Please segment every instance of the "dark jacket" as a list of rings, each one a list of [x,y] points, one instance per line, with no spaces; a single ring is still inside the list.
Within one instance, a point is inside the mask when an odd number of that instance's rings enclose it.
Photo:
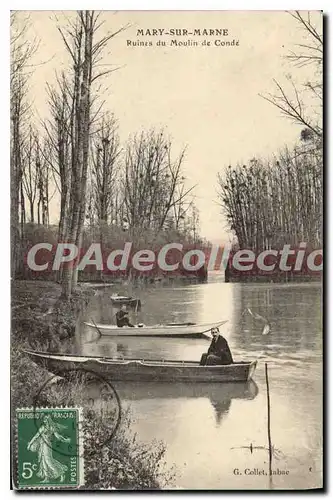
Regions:
[[[127,311],[125,311],[119,310],[116,314],[116,318],[117,326],[120,327],[126,326],[129,325],[129,320]]]
[[[208,355],[213,354],[218,357],[221,358],[221,363],[224,364],[229,364],[233,363],[233,360],[231,352],[227,341],[223,336],[219,335],[216,338],[216,340],[213,338],[209,348],[208,351]]]

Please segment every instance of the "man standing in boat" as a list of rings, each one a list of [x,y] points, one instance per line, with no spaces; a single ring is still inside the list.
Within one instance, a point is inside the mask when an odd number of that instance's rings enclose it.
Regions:
[[[202,355],[200,362],[200,366],[215,365],[223,365],[232,364],[233,360],[231,352],[227,341],[219,332],[219,328],[213,328],[211,331],[213,339],[207,352]]]
[[[126,309],[126,305],[122,305],[121,309],[116,313],[116,318],[117,326],[119,327],[123,327],[125,326],[130,327],[134,327],[134,325],[130,323],[127,310]]]

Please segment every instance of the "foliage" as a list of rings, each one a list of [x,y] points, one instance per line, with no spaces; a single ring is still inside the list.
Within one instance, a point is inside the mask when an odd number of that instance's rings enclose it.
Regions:
[[[295,21],[295,26],[300,28],[301,42],[284,57],[296,68],[309,65],[314,68],[313,81],[307,81],[299,88],[291,76],[287,74],[287,85],[283,85],[275,80],[276,93],[262,96],[281,111],[282,115],[301,125],[300,143],[291,150],[287,147],[281,152],[267,160],[253,158],[248,165],[230,167],[223,173],[218,176],[220,202],[230,227],[235,233],[240,247],[259,251],[272,248],[279,249],[286,243],[296,247],[302,242],[306,242],[308,247],[319,248],[322,243],[322,197],[323,185],[322,172],[323,162],[322,139],[322,74],[323,52],[322,13],[302,13],[296,11],[289,13]]]
[[[82,431],[84,435],[85,489],[101,490],[106,489],[159,489],[165,485],[171,486],[174,477],[171,471],[167,471],[163,459],[165,452],[165,446],[159,442],[152,442],[148,444],[140,443],[130,429],[131,425],[131,420],[128,413],[124,415],[120,427],[112,439],[108,440],[112,415],[108,412],[90,409],[83,405],[83,422]],[[57,407],[57,406],[82,406],[79,395],[86,394],[87,387],[83,381],[73,379],[67,384],[63,384],[56,380],[48,385],[47,383],[52,376],[44,369],[35,365],[20,349],[29,346],[21,342],[15,342],[12,347],[11,366],[11,380],[12,396],[11,403],[13,409],[32,406],[40,388],[46,384],[46,389],[38,397],[38,405]]]
[[[23,352],[24,348],[34,348],[38,350],[49,350],[57,352],[67,348],[59,336],[59,326],[65,328],[69,321],[74,322],[77,315],[77,308],[81,305],[86,292],[74,296],[70,307],[60,299],[60,286],[54,283],[42,283],[16,282],[15,286],[12,331],[11,356],[11,400],[13,428],[16,408],[33,406],[38,394],[38,404],[45,406],[81,406],[84,411],[84,421],[83,430],[85,438],[84,456],[85,460],[85,488],[92,489],[160,489],[163,484],[172,482],[172,474],[165,470],[163,459],[165,448],[163,444],[154,442],[147,444],[139,443],[131,430],[131,420],[128,413],[124,413],[121,425],[113,439],[102,446],[110,432],[110,420],[115,407],[98,406],[98,398],[101,398],[101,390],[97,386],[97,395],[94,393],[94,409],[87,404],[92,396],[88,391],[87,380],[79,376],[68,379],[53,379],[51,374],[36,364]],[[53,303],[56,309],[55,314],[58,320],[57,324],[51,329],[46,328],[45,317],[41,315],[45,299],[48,304]],[[39,393],[40,388],[51,379],[52,383],[46,384],[43,392]]]
[[[319,248],[322,241],[322,150],[320,144],[303,144],[291,150],[287,148],[276,156],[269,160],[253,159],[246,165],[227,168],[224,175],[219,174],[219,198],[228,222],[235,233],[240,247],[261,251],[270,248],[279,249],[286,243],[296,246],[301,242],[305,242],[314,248]]]
[[[130,431],[131,419],[128,413],[123,416],[121,424],[114,438],[103,446],[98,453],[88,453],[89,466],[86,471],[87,482],[92,487],[102,489],[112,488],[137,490],[142,489],[159,489],[165,485],[171,486],[174,477],[172,471],[166,471],[163,459],[166,450],[162,443],[154,441],[148,444],[138,442],[137,437]],[[95,451],[94,447],[103,441],[108,432],[104,431],[102,422],[96,426],[96,421],[88,418],[94,413],[90,411],[86,415],[86,424],[84,428],[87,441],[91,445],[86,447]]]

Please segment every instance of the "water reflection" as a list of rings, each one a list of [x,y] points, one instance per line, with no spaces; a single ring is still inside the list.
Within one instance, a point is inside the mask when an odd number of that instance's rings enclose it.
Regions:
[[[274,349],[276,355],[288,349],[288,354],[306,350],[316,351],[321,349],[321,337],[320,333],[322,328],[321,305],[322,298],[319,284],[307,285],[255,285],[248,284],[234,288],[234,300],[238,305],[233,321],[233,337],[237,345],[248,351],[256,351],[259,345]],[[271,325],[271,332],[266,338],[261,336],[260,325],[249,314],[241,315],[247,307],[268,319]]]
[[[133,322],[141,322],[147,325],[191,321],[201,323],[224,319],[229,321],[222,327],[222,332],[228,340],[231,347],[237,354],[247,356],[260,355],[264,352],[277,357],[284,353],[288,354],[307,351],[320,352],[322,323],[321,312],[321,295],[319,286],[262,284],[258,285],[214,282],[203,285],[191,285],[179,288],[155,287],[138,290],[133,293],[142,300],[143,308],[140,313],[130,315]],[[99,354],[107,356],[114,355],[128,357],[143,356],[147,358],[160,356],[166,359],[200,359],[200,354],[207,349],[207,340],[198,343],[194,340],[170,342],[166,339],[162,340],[140,338],[129,340],[122,338],[99,338],[96,329],[85,327],[82,320],[77,332],[75,351],[85,354]],[[116,309],[112,307],[109,291],[98,293],[90,303],[84,319],[88,321],[93,320],[98,323],[114,324]],[[261,336],[262,324],[257,322],[248,314],[242,314],[247,307],[268,319],[272,329],[268,336]]]
[[[258,394],[258,387],[255,382],[251,381],[246,383],[213,384],[201,383],[194,384],[178,383],[169,384],[152,382],[143,384],[141,383],[124,383],[118,382],[113,385],[116,389],[121,400],[130,401],[138,401],[150,399],[182,399],[202,398],[208,400],[214,409],[217,426],[221,424],[223,417],[228,415],[231,405],[233,399],[253,400]]]
[[[187,488],[239,487],[239,478],[231,473],[234,468],[263,467],[263,459],[259,452],[251,454],[237,453],[231,468],[228,449],[252,443],[266,447],[266,393],[263,367],[265,361],[269,362],[272,409],[272,428],[273,444],[288,458],[275,464],[290,469],[289,484],[296,488],[317,484],[321,464],[321,417],[320,397],[322,382],[321,360],[322,356],[322,329],[321,306],[322,296],[320,284],[247,284],[224,283],[217,279],[206,284],[184,286],[177,288],[155,286],[140,290],[130,290],[114,286],[111,293],[138,296],[142,303],[142,311],[136,316],[131,316],[133,321],[148,324],[191,321],[203,323],[223,319],[229,321],[221,330],[227,339],[235,360],[260,359],[254,378],[257,384],[204,384],[116,383],[116,389],[122,401],[130,405],[133,412],[132,428],[142,442],[149,442],[153,439],[161,440],[167,444],[167,461],[169,468],[175,464],[179,474],[178,485]],[[105,337],[99,338],[95,330],[84,325],[83,320],[115,324],[115,311],[112,307],[109,290],[100,293],[91,302],[77,329],[76,344],[71,347],[73,351],[80,354],[151,359],[199,360],[210,344],[208,339],[176,339]],[[273,329],[267,336],[261,335],[262,325],[255,322],[251,316],[242,314],[246,307],[268,319]],[[243,476],[241,480],[251,488],[266,487],[265,478]],[[306,483],[304,473],[310,467],[319,473],[308,476]],[[283,478],[273,478],[278,487],[284,487]],[[305,464],[303,469],[293,465],[299,459]]]

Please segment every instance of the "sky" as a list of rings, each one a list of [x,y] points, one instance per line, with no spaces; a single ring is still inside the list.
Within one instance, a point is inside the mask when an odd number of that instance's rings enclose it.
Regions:
[[[218,202],[217,174],[230,165],[243,164],[255,156],[268,157],[286,145],[293,145],[298,139],[301,128],[280,115],[279,111],[258,95],[274,91],[273,78],[284,84],[289,73],[299,84],[314,75],[311,67],[300,70],[294,68],[282,57],[298,43],[304,43],[303,35],[295,20],[285,11],[217,11],[213,12],[157,11],[104,11],[102,17],[105,22],[101,29],[101,35],[128,25],[130,26],[110,41],[102,62],[109,68],[118,69],[103,79],[103,84],[107,89],[103,95],[107,108],[118,118],[120,136],[123,142],[128,136],[145,129],[163,127],[172,139],[175,155],[186,145],[187,151],[183,167],[188,187],[195,185],[195,202],[199,210],[201,235],[215,243],[223,243],[229,240],[230,234]],[[46,82],[54,83],[56,71],[66,70],[69,61],[56,25],[66,25],[66,17],[73,13],[43,11],[29,12],[31,24],[29,37],[41,40],[35,58],[36,66],[30,82],[30,92],[39,118],[47,116]],[[174,36],[168,33],[173,29],[198,30],[223,29],[228,31],[227,36],[211,35],[194,35]],[[56,222],[58,211],[58,198],[55,194],[51,204],[51,222]],[[164,29],[162,36],[143,36],[138,30]],[[171,46],[171,40],[197,42],[199,46]],[[234,42],[231,46],[214,45],[216,40]],[[152,42],[153,46],[133,46],[136,41]],[[321,15],[315,11],[312,15],[317,25],[321,22]],[[165,41],[165,46],[156,46],[158,40]],[[210,46],[202,45],[203,40],[210,41]]]

